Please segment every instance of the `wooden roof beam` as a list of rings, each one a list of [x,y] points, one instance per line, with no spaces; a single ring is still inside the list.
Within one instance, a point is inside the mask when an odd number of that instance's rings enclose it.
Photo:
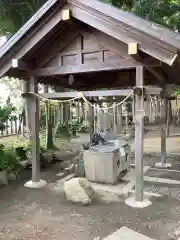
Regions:
[[[83,91],[83,95],[86,97],[103,97],[114,96],[112,97],[119,96],[126,96],[130,94],[133,90],[133,89],[120,89],[116,90],[107,90],[87,91]],[[40,95],[42,96],[49,99],[56,99],[71,98],[80,96],[80,92],[79,92],[73,91],[75,92],[64,92],[48,93]],[[158,94],[163,90],[160,88],[156,88],[148,86],[145,86],[145,93],[148,94]]]
[[[28,76],[48,76],[63,75],[67,75],[81,73],[95,72],[106,71],[119,70],[128,69],[132,69],[137,67],[138,66],[146,66],[146,64],[145,63],[141,63],[134,60],[128,59],[121,59],[119,60],[111,60],[103,62],[97,62],[93,63],[76,65],[64,66],[49,67],[36,69],[32,71],[27,73]],[[155,62],[148,64],[151,66],[159,66],[159,62],[155,61]]]

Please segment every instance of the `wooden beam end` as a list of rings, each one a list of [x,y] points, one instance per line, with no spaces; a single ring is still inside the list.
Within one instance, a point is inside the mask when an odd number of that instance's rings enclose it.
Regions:
[[[169,64],[171,67],[173,65],[176,60],[178,56],[178,54],[175,54],[173,58],[171,60]]]
[[[128,43],[128,54],[130,55],[134,55],[138,54],[138,43],[136,42],[132,43]]]
[[[63,21],[67,21],[67,20],[71,19],[71,11],[68,9],[66,9],[62,11],[62,19]]]
[[[18,59],[12,59],[12,68],[18,68]]]

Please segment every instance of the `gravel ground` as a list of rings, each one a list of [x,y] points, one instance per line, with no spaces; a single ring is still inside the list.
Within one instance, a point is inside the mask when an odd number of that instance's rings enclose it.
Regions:
[[[169,189],[160,186],[156,187],[147,185],[147,189],[163,193],[165,196],[159,199],[153,199],[153,205],[143,210],[136,210],[129,207],[124,204],[124,199],[119,198],[111,202],[94,202],[90,207],[85,207],[72,204],[66,201],[63,193],[56,194],[48,188],[38,190],[25,188],[23,184],[30,177],[30,169],[22,173],[17,182],[12,183],[6,188],[1,188],[0,213],[0,239],[3,240],[47,240],[69,240],[82,239],[93,240],[98,237],[101,239],[123,226],[126,226],[144,234],[154,239],[169,239],[168,233],[178,225],[180,213],[180,208],[179,197],[177,197],[178,188]],[[48,180],[49,186],[60,179],[54,175],[58,170],[58,166],[54,165],[49,169],[42,172],[42,178]],[[171,197],[168,196],[170,192]]]
[[[55,175],[61,167],[57,164],[52,166],[47,170],[42,171],[42,178],[48,181],[48,187],[40,190],[28,189],[23,186],[26,181],[30,179],[31,174],[31,170],[25,170],[19,177],[18,181],[11,183],[8,187],[0,189],[1,193],[0,202],[0,240],[65,240],[93,240],[97,238],[99,240],[115,231],[121,227],[126,226],[145,235],[158,240],[170,240],[168,233],[173,231],[180,223],[180,198],[179,187],[175,186],[171,186],[157,185],[145,183],[145,190],[159,193],[164,196],[161,198],[152,198],[153,204],[149,207],[145,209],[133,209],[124,204],[124,198],[116,198],[112,199],[112,196],[107,198],[109,201],[100,202],[96,201],[90,207],[85,207],[72,204],[66,201],[63,192],[56,193],[51,190],[51,186],[55,184],[60,178]],[[150,171],[146,175],[179,180],[179,174]],[[161,161],[159,155],[150,156],[146,155],[144,159],[145,165],[153,166],[155,162]],[[179,156],[168,158],[168,162],[173,163],[173,169],[180,169]],[[64,145],[62,150],[73,149],[79,149],[75,143],[73,148],[70,144]]]

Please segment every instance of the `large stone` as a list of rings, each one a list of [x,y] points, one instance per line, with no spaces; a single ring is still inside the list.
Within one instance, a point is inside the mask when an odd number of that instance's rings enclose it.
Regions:
[[[180,238],[180,227],[177,227],[177,228],[173,230],[173,231],[168,234],[170,239],[173,240],[179,240]]]
[[[74,178],[64,183],[64,189],[67,200],[71,201],[75,203],[79,203],[85,205],[90,205],[94,197],[95,199],[96,195],[96,194],[89,181],[84,178]]]
[[[5,171],[1,171],[0,174],[0,180],[2,185],[8,185],[9,181],[8,171],[4,170]]]

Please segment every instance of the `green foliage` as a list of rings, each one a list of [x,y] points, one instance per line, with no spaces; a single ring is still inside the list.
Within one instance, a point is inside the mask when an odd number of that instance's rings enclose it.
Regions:
[[[73,119],[69,124],[70,131],[73,132],[85,133],[88,132],[87,126],[86,128],[83,123],[83,119],[80,120],[80,121],[76,119]]]
[[[18,158],[13,148],[11,149],[7,149],[2,145],[1,144],[0,151],[0,171],[7,170],[7,171],[11,171],[19,167],[20,165],[19,159]]]
[[[1,33],[10,34],[10,35],[14,33],[31,17],[37,10],[40,6],[46,2],[46,0],[28,0],[24,1],[6,0],[1,0],[0,3],[0,27]]]
[[[180,94],[180,90],[176,90],[175,93],[176,96],[179,96]]]
[[[70,136],[69,129],[66,124],[59,124],[59,125],[56,132],[55,137],[58,138],[64,137],[65,138],[69,138]]]
[[[104,1],[122,9],[128,11],[134,12],[136,15],[148,20],[150,20],[156,23],[161,25],[172,29],[176,31],[180,31],[180,1],[178,0],[104,0]]]
[[[30,151],[30,148],[28,147],[16,147],[15,150],[16,156],[21,160],[19,161],[24,161],[28,159],[28,155]]]

